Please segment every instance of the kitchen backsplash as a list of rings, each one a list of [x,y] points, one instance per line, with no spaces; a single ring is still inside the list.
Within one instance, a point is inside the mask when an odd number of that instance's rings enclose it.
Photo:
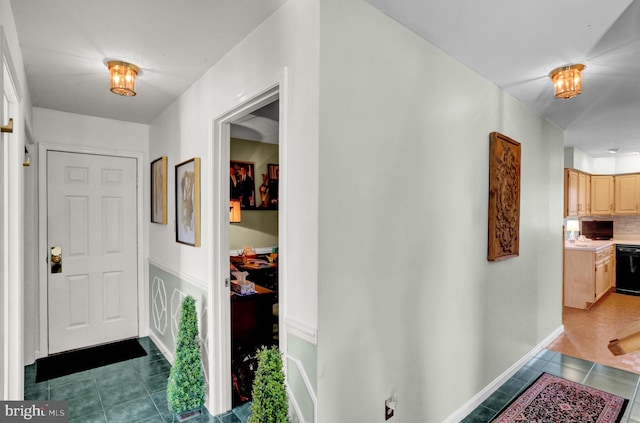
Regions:
[[[615,223],[613,224],[614,234],[614,238],[618,236],[640,235],[640,216],[613,216],[609,217],[604,217],[600,218],[592,217],[583,218],[580,220],[611,220]]]

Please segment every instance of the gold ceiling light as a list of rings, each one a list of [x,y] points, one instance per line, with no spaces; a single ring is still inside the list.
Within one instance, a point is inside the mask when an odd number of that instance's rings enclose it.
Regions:
[[[549,76],[553,81],[555,88],[555,97],[567,99],[572,98],[582,93],[582,81],[581,72],[585,69],[585,65],[581,64],[574,64],[559,67],[550,72]]]
[[[111,92],[123,96],[135,96],[136,94],[134,87],[135,81],[140,69],[135,65],[120,61],[109,61],[107,65],[109,69],[110,73]]]

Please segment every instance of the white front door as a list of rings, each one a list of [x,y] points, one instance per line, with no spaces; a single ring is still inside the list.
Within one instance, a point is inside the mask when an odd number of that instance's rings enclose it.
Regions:
[[[106,343],[138,336],[138,306],[136,200],[136,160],[131,158],[49,151],[47,155],[48,256],[48,306],[49,354]],[[53,256],[60,254],[59,264]]]

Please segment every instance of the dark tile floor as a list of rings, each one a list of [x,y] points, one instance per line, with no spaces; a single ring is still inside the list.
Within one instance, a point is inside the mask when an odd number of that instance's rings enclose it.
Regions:
[[[167,407],[166,386],[171,365],[152,341],[148,337],[138,340],[147,352],[146,356],[38,383],[35,382],[36,365],[25,366],[25,400],[69,400],[70,422],[107,422],[130,423],[138,422],[153,423],[172,422],[172,416]],[[189,420],[189,423],[245,423],[248,418],[248,404],[225,414],[214,416],[208,414]]]
[[[70,422],[164,423],[172,421],[172,414],[167,410],[166,385],[171,365],[149,338],[141,338],[140,342],[147,352],[147,356],[38,383],[35,382],[36,366],[25,366],[25,400],[69,400]],[[621,423],[640,423],[640,375],[544,349],[468,416],[464,419],[462,423],[484,423],[489,421],[536,378],[543,372],[552,374],[606,391],[630,399]],[[218,416],[205,415],[188,421],[192,423],[245,423],[248,419],[248,403],[233,410]]]
[[[530,361],[477,408],[462,421],[462,423],[484,423],[489,421],[494,417],[522,391],[526,388],[540,375],[544,372],[558,376],[626,398],[630,401],[620,423],[640,423],[640,396],[638,392],[640,385],[640,375],[611,367],[580,359],[549,350],[544,350]]]

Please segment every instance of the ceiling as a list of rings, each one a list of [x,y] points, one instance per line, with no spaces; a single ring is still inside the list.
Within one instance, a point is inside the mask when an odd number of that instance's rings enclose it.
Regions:
[[[33,106],[68,112],[141,123],[150,123],[190,86],[287,0],[120,0],[98,1],[76,0],[11,0]],[[123,97],[110,93],[107,60],[119,60],[135,64],[141,69],[136,84],[137,97]]]
[[[279,101],[277,100],[251,113],[240,118],[230,125],[230,134],[232,138],[255,141],[273,144],[279,144]]]
[[[610,157],[609,148],[618,148],[621,155],[640,152],[640,0],[547,0],[525,1],[503,0],[366,0],[371,4],[440,48],[565,130],[565,146],[579,148],[594,157]],[[583,93],[574,99],[562,100],[553,98],[553,86],[547,74],[555,67],[581,62],[587,66],[583,74]]]
[[[619,148],[619,154],[637,153],[640,149],[640,0],[549,0],[527,1],[501,0],[365,0],[440,48],[565,130],[565,146],[579,148],[594,157],[610,157],[609,148]],[[225,54],[287,0],[113,0],[100,2],[83,0],[11,0],[33,105],[38,107],[134,122],[149,123]],[[571,100],[556,100],[548,74],[553,68],[572,63],[585,63],[583,94]],[[110,58],[138,64],[142,71],[136,83],[137,96],[129,99],[109,93],[106,63]]]

